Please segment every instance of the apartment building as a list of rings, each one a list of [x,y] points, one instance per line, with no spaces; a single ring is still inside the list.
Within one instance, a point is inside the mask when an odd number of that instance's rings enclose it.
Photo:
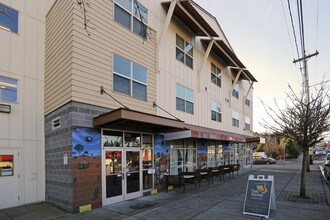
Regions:
[[[252,152],[249,132],[253,127],[253,83],[257,81],[235,54],[216,19],[192,0],[178,0],[166,1],[144,0],[78,1],[56,0],[46,17],[45,88],[44,102],[45,112],[45,121],[46,201],[75,213],[134,198],[156,193],[164,189],[164,176],[168,174],[176,175],[183,171],[193,171],[200,168],[214,167],[225,164],[239,164],[243,167],[250,167]]]
[[[44,95],[44,56],[45,52],[44,48],[45,36],[45,16],[54,1],[50,0],[20,1],[10,0],[0,0],[0,100],[0,187],[1,191],[0,208],[4,208],[26,204],[45,200],[45,164],[44,157],[45,153],[44,148]]]

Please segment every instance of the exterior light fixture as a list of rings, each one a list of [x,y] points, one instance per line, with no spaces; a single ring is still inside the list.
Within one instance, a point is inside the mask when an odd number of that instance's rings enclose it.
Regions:
[[[0,104],[0,112],[6,113],[10,113],[11,111],[11,106],[10,105]]]

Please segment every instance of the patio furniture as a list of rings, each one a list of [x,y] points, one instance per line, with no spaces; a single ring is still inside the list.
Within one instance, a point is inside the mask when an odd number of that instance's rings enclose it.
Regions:
[[[170,185],[175,186],[179,186],[180,189],[182,185],[183,187],[183,192],[185,192],[185,183],[182,175],[178,174],[180,175],[166,175],[166,185],[167,191],[168,193],[168,189]]]
[[[181,174],[184,180],[184,183],[190,183],[195,185],[195,191],[197,188],[197,184],[199,184],[199,189],[200,187],[200,172],[196,170],[195,172],[181,172]]]

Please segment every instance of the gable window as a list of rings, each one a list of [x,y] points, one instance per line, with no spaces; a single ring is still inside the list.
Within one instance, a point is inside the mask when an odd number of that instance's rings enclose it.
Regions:
[[[220,103],[213,101],[211,103],[211,120],[217,121],[220,122],[222,121],[222,116],[221,111],[222,113],[222,107]]]
[[[0,101],[13,103],[17,103],[17,80],[8,77],[0,76]]]
[[[18,33],[18,12],[0,3],[0,28],[3,29],[16,33]]]
[[[182,111],[192,114],[194,113],[194,95],[193,90],[178,83],[176,85],[176,109]]]
[[[237,127],[239,127],[239,113],[235,111],[232,111],[232,126]]]
[[[245,117],[245,128],[246,130],[250,130],[250,118],[246,116]]]
[[[232,92],[232,96],[238,99],[239,99],[239,85],[237,84],[236,83]],[[232,83],[234,83],[233,81]]]
[[[147,35],[148,12],[148,9],[141,4],[141,3],[136,0],[115,0],[114,19],[130,30],[139,35],[145,38]]]
[[[193,69],[193,49],[192,45],[186,42],[180,37],[177,34],[176,37],[176,59],[192,69]]]
[[[144,67],[127,59],[116,54],[114,54],[113,59],[113,91],[115,91],[132,97],[138,99],[146,101],[147,99],[147,77],[148,79],[147,69]]]
[[[215,65],[211,63],[211,82],[220,87],[221,87],[221,70],[215,66]]]

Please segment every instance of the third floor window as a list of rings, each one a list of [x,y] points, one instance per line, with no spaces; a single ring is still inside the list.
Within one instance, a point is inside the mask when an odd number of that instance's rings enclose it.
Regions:
[[[3,29],[16,33],[18,33],[18,12],[0,3],[0,28]]]
[[[192,45],[186,42],[180,37],[177,34],[176,37],[176,59],[192,69],[193,69],[193,49]]]
[[[220,87],[221,87],[221,70],[215,66],[215,65],[211,63],[211,82]]]
[[[130,30],[139,35],[145,38],[147,35],[148,11],[149,10],[136,0],[115,0],[115,9],[114,16],[115,20],[126,27]]]
[[[194,113],[194,94],[193,90],[189,88],[184,86],[181,84],[177,83],[176,86],[176,109],[182,111],[192,114]]]

